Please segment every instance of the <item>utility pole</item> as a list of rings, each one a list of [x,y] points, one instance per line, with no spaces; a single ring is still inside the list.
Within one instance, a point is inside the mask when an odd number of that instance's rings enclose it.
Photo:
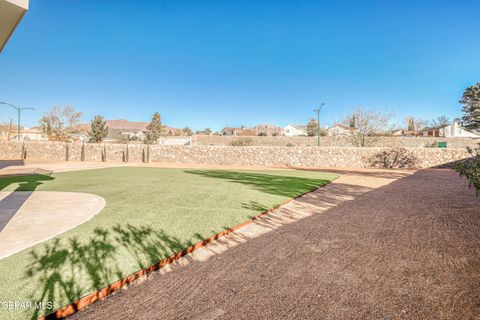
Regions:
[[[320,146],[320,112],[322,108],[322,107],[326,104],[322,102],[319,108],[313,110],[317,113],[317,146]]]
[[[20,124],[21,118],[21,111],[24,110],[34,110],[34,108],[26,107],[22,107],[16,106],[12,104],[5,102],[0,101],[0,104],[6,105],[11,107],[17,110],[17,140],[20,141],[20,134],[21,122]]]

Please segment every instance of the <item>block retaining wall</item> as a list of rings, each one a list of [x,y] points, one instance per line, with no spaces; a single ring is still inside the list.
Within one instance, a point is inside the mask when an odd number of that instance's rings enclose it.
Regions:
[[[149,161],[178,164],[246,165],[258,165],[278,167],[352,167],[363,168],[375,166],[380,166],[377,159],[392,161],[397,155],[394,148],[381,148],[375,147],[367,148],[345,147],[322,147],[248,146],[170,146],[150,145],[149,150]],[[0,146],[0,159],[20,159],[22,154],[22,147],[26,150],[26,160],[40,160],[63,161],[67,160],[67,143],[59,142],[29,142],[24,144],[16,142],[9,142],[1,141]],[[460,160],[470,156],[465,148],[450,148],[446,149],[430,148],[404,148],[402,152],[402,159],[392,167],[421,168],[432,167]],[[102,151],[106,150],[106,161],[125,161],[127,146],[122,144],[84,144],[84,161],[102,161]],[[128,162],[141,162],[144,158],[142,154],[147,152],[147,145],[128,145]],[[68,143],[68,161],[80,161],[82,144],[78,143]]]

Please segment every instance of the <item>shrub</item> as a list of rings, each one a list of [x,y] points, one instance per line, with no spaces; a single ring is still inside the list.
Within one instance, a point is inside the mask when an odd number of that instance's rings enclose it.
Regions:
[[[467,148],[472,157],[466,160],[458,162],[452,165],[452,168],[458,172],[460,176],[468,178],[469,184],[469,188],[474,187],[478,196],[480,193],[480,146],[474,149]]]
[[[436,142],[438,141],[435,141],[431,143],[427,143],[423,146],[426,148],[437,148],[438,143]]]
[[[231,146],[249,146],[253,145],[253,141],[251,138],[247,137],[241,137],[233,140],[228,144]]]
[[[414,168],[418,165],[418,160],[412,153],[407,150],[403,148],[394,148],[392,149],[378,152],[373,155],[370,160],[370,166],[378,168]]]

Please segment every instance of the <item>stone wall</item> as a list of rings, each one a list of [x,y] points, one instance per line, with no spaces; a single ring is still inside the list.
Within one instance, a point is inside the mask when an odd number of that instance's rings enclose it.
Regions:
[[[447,141],[448,148],[464,148],[468,146],[473,147],[480,143],[480,139],[466,138],[439,138],[417,137],[377,137],[372,143],[371,147],[394,147],[417,148],[423,148],[435,144],[440,141]],[[253,146],[285,146],[289,145],[298,146],[317,146],[317,137],[292,137],[278,136],[274,137],[270,136],[254,136],[250,138]],[[217,136],[195,135],[192,138],[192,145],[209,145],[226,146],[239,137],[227,136]],[[321,137],[321,146],[328,147],[355,147],[351,137],[345,137],[339,136],[337,137]]]
[[[148,147],[151,162],[192,164],[245,165],[261,165],[277,167],[356,167],[360,168],[373,166],[382,167],[392,167],[423,168],[441,165],[469,157],[467,150],[459,148],[440,149],[436,148],[411,148],[403,149],[389,148],[323,147],[247,146],[240,147],[224,146],[163,146],[155,145]],[[68,143],[52,142],[30,142],[25,144],[26,160],[60,160],[81,161],[82,145],[78,143]],[[106,161],[125,161],[128,153],[128,162],[141,162],[147,151],[147,145],[129,145],[127,150],[127,145],[115,144],[84,144],[84,161],[102,161],[102,151],[106,153]],[[22,143],[1,141],[0,146],[0,159],[20,159],[22,151]]]

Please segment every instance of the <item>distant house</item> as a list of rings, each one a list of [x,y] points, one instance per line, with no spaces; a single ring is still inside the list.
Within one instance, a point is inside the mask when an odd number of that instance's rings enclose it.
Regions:
[[[20,130],[20,140],[23,141],[48,141],[48,137],[43,131],[43,130],[36,128],[29,128],[25,127]],[[4,130],[0,130],[0,140],[5,140],[16,141],[18,138],[18,134],[17,130],[13,129],[9,132],[7,131],[9,130],[2,129]]]
[[[134,122],[123,119],[119,119],[117,120],[106,120],[109,131],[105,141],[130,140],[136,140],[141,141],[146,139],[147,131],[147,127],[151,122]],[[184,130],[175,128],[163,125],[162,127],[163,133],[167,136],[178,136],[182,134]]]
[[[289,124],[283,128],[284,135],[287,136],[307,136],[307,127],[308,126],[304,125]]]
[[[412,130],[398,129],[390,132],[389,134],[393,136],[403,136],[412,137],[417,135],[417,132]]]
[[[454,123],[424,129],[422,132],[422,136],[427,137],[455,137],[476,138],[480,138],[480,132],[467,129],[463,127],[457,122],[452,122]]]
[[[255,131],[256,135],[275,136],[283,135],[283,128],[276,126],[267,124],[263,124],[261,125],[257,125],[251,129]]]
[[[255,131],[251,129],[238,128],[230,127],[224,127],[220,132],[222,135],[227,136],[255,136],[257,135]]]
[[[182,129],[175,128],[167,126],[162,126],[164,134],[168,136],[179,136],[184,135],[184,130]]]
[[[340,124],[336,124],[326,129],[327,136],[349,136],[353,135],[353,134],[356,129],[348,126],[345,126]]]
[[[107,141],[110,140],[145,140],[146,136],[147,129],[146,129],[150,122],[133,122],[123,119],[119,119],[117,120],[106,120],[106,124],[108,127],[108,135],[105,140]]]

